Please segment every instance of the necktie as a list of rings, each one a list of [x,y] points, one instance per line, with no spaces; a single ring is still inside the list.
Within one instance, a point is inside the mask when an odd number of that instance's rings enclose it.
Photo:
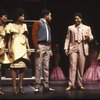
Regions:
[[[45,23],[46,29],[47,40],[48,42],[48,35],[49,33],[47,23]]]
[[[82,40],[82,34],[79,29],[79,27],[77,27],[77,40],[79,44]]]
[[[47,33],[47,41],[50,41],[50,28],[48,24],[49,23],[46,23],[46,27]]]

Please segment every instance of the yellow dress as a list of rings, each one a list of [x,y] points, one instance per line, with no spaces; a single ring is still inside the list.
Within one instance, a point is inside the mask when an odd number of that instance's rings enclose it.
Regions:
[[[26,24],[22,24],[20,25],[13,23],[9,23],[7,27],[7,32],[14,35],[12,35],[11,46],[11,50],[13,53],[13,54],[12,58],[10,58],[11,63],[12,63],[10,67],[13,68],[25,68],[26,66],[25,60],[26,61],[29,60],[29,57],[27,53],[26,41],[25,41],[27,37],[23,34],[24,32],[28,31],[27,28]],[[25,61],[22,60],[24,59]]]
[[[100,63],[100,51],[97,58],[97,59]]]
[[[0,63],[5,64],[9,64],[10,62],[8,58],[8,56],[5,50],[6,44],[4,38],[6,34],[6,27],[1,29],[4,29],[1,31],[0,29],[0,54],[1,54],[0,57]],[[1,53],[2,52],[2,55]]]

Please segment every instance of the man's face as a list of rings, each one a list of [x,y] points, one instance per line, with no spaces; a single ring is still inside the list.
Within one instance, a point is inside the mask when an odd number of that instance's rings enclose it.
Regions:
[[[8,15],[4,15],[1,17],[1,21],[4,23],[6,23],[7,19],[8,19],[7,16]]]
[[[82,20],[79,16],[75,16],[75,24],[77,25],[81,24]]]
[[[50,12],[47,16],[46,14],[46,18],[47,22],[50,22],[52,18],[51,15],[51,14]]]

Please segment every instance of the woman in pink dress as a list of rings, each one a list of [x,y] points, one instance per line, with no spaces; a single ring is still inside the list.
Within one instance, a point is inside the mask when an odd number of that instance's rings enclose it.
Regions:
[[[65,80],[65,77],[61,68],[59,65],[60,58],[59,49],[58,45],[56,43],[56,47],[54,51],[54,57],[53,55],[54,59],[54,68],[51,73],[50,78],[51,80],[56,81],[60,81]]]
[[[90,67],[86,70],[84,75],[83,78],[83,82],[91,81],[95,81],[100,80],[100,64],[97,60],[98,55],[98,51],[99,49],[97,45],[95,46],[97,47],[92,48],[92,50],[90,54]]]

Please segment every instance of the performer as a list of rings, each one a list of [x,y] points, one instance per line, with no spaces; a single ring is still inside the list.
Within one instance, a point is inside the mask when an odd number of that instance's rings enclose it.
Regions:
[[[16,9],[13,13],[13,23],[9,23],[7,27],[7,33],[10,33],[9,43],[8,47],[9,51],[9,53],[11,64],[10,69],[11,67],[11,72],[13,87],[13,92],[14,94],[18,94],[18,92],[16,84],[16,77],[17,71],[19,71],[18,75],[19,79],[19,93],[20,93],[24,94],[23,84],[24,72],[27,67],[27,63],[29,63],[29,55],[31,54],[30,52],[30,48],[28,40],[28,31],[27,26],[24,22],[23,24],[25,16],[25,11],[22,9]]]
[[[41,71],[42,69],[43,80],[43,84],[44,90],[49,91],[54,91],[54,89],[52,89],[49,85],[49,64],[50,56],[52,56],[51,45],[51,35],[50,28],[48,24],[51,20],[51,12],[47,10],[43,10],[41,14],[42,16],[43,17],[39,19],[41,20],[36,21],[33,25],[32,34],[33,43],[35,47],[35,51],[36,49],[35,54],[35,74],[36,84],[34,92],[39,92],[39,90],[41,83]]]
[[[57,81],[60,81],[65,80],[65,77],[63,72],[59,63],[60,61],[59,47],[57,43],[54,49],[52,60],[52,65],[51,66],[53,67],[51,72],[50,79],[51,80],[55,81],[53,80]]]
[[[75,13],[74,17],[75,23],[74,25],[68,26],[68,32],[65,40],[64,49],[67,56],[68,54],[69,58],[70,65],[69,72],[69,85],[66,89],[68,92],[68,90],[72,90],[75,86],[76,75],[77,73],[77,84],[80,89],[83,90],[85,89],[82,83],[82,79],[84,70],[86,55],[87,57],[89,53],[89,44],[88,46],[89,41],[93,40],[93,36],[91,32],[91,28],[90,27],[83,24],[82,23],[82,14],[80,13]]]
[[[85,72],[83,78],[83,82],[95,81],[100,80],[100,63],[98,62],[99,58],[98,60],[99,56],[98,57],[99,52],[99,45],[97,44],[94,45],[90,48],[92,48],[89,59],[90,59],[90,65],[86,71]]]
[[[6,45],[7,44],[6,41],[7,43],[6,39],[7,35],[6,30],[6,26],[7,16],[7,12],[5,10],[1,9],[0,10],[0,95],[4,95],[4,93],[1,88],[1,76],[2,72],[1,74],[2,64],[6,64],[10,63],[7,55],[5,51]]]

